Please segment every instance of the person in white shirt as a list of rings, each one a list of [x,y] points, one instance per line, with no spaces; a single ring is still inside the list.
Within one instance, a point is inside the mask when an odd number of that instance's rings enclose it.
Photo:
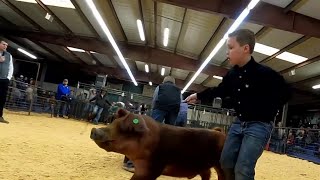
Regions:
[[[0,40],[0,122],[3,123],[9,123],[8,121],[4,120],[3,115],[3,110],[6,100],[7,93],[9,85],[9,81],[11,80],[13,73],[14,68],[13,65],[13,60],[12,55],[8,52],[6,50],[8,46],[8,43],[1,39]]]

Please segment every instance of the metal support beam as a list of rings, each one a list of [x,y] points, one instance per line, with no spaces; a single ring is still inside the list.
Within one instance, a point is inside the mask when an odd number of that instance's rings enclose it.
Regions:
[[[193,59],[178,55],[162,50],[148,47],[118,43],[120,49],[125,57],[133,60],[137,60],[159,65],[191,71],[195,71],[199,68],[201,64],[197,61]],[[45,33],[38,33],[27,31],[11,30],[0,28],[0,33],[21,37],[27,38],[31,40],[36,41],[44,42],[58,45],[63,46],[69,46],[82,49],[88,51],[94,51],[103,54],[110,55],[114,55],[115,53],[112,47],[107,43],[98,39],[79,36],[74,36],[68,37],[60,35]],[[203,71],[203,73],[210,75],[214,75],[223,76],[227,73],[228,69],[217,66],[210,64],[209,63]]]
[[[174,54],[176,54],[177,48],[180,38],[183,26],[185,20],[186,12],[187,14],[187,10],[185,7],[183,18],[181,23],[181,27],[179,33],[176,45],[174,50]]]
[[[292,10],[297,4],[301,2],[301,0],[292,0],[292,1],[289,5],[285,7],[283,11],[285,14]]]
[[[115,18],[117,23],[118,24],[121,31],[121,33],[123,36],[126,42],[128,41],[127,37],[122,26],[120,21],[118,17],[112,2],[112,0],[107,0],[108,3]]]
[[[43,31],[45,30],[37,23],[29,17],[23,12],[19,9],[13,4],[10,1],[6,0],[0,0],[5,4],[11,9],[19,15],[28,22],[38,29],[38,30]]]
[[[227,18],[223,18],[220,23],[216,29],[207,43],[201,52],[198,58],[199,59],[201,59],[205,50],[206,50],[209,45],[213,39],[220,30],[224,24],[226,22]]]
[[[53,15],[54,20],[58,22],[57,23],[66,31],[66,33],[70,34],[74,34],[73,33],[70,28],[63,23],[48,7],[40,0],[35,0],[41,8],[51,15],[52,17]]]
[[[154,34],[154,38],[155,46],[153,47],[157,48],[157,3],[158,2],[154,1],[154,32],[155,30]]]
[[[71,0],[71,2],[75,7],[77,12],[81,18],[86,24],[92,32],[93,32],[96,37],[100,38],[100,36],[93,26],[83,12],[80,7],[76,0]]]
[[[313,63],[319,61],[320,61],[320,55],[319,55],[315,57],[300,63],[295,65],[296,66],[293,66],[289,68],[285,69],[279,72],[282,74],[289,72],[292,70],[300,68]]]
[[[266,63],[271,60],[275,58],[279,55],[286,51],[287,51],[300,44],[304,42],[309,39],[311,38],[307,36],[304,36],[300,38],[287,46],[282,49],[276,53],[262,60],[260,63]]]
[[[142,6],[142,0],[139,0],[139,9],[141,20],[143,24],[143,29],[145,37],[145,45],[148,45],[148,43],[146,31],[145,19],[144,18]]]
[[[103,67],[95,66],[87,66],[81,70],[89,73],[90,72],[98,72],[103,73],[116,78],[128,81],[131,79],[127,76],[126,72],[118,68]],[[152,73],[150,72],[148,73],[140,71],[133,71],[133,74],[137,81],[143,82],[147,82],[152,81],[154,85],[155,84],[161,84],[163,80],[164,77],[156,73]],[[192,84],[189,89],[190,91],[199,92],[205,89],[206,87],[196,84]],[[179,88],[183,88],[186,82],[185,80],[175,79],[176,80],[176,84]]]
[[[307,36],[320,38],[320,20],[292,11],[289,11],[287,14],[283,12],[283,8],[267,3],[260,1],[258,5],[252,10],[246,19],[247,21],[261,25],[278,29],[306,35]],[[155,1],[192,9],[199,11],[222,15],[223,16],[229,18],[236,19],[241,11],[249,4],[250,0],[224,0],[222,4],[220,0],[213,1],[211,0],[187,0],[189,1],[181,0],[155,0]]]

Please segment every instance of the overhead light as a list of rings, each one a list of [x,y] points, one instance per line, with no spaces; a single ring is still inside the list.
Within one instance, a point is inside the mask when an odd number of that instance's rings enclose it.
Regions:
[[[164,34],[163,45],[166,47],[168,45],[169,33],[169,29],[167,28],[164,29]]]
[[[75,9],[75,8],[71,1],[69,0],[41,0],[43,3],[44,4],[46,5],[59,7],[68,8]],[[15,0],[18,1],[32,3],[38,3],[34,0]]]
[[[67,47],[70,51],[81,52],[85,52],[85,50],[72,47]]]
[[[138,85],[127,63],[115,41],[111,34],[111,33],[108,28],[97,9],[92,0],[85,0],[87,4],[91,10],[95,18],[99,24],[101,28],[104,32],[108,38],[109,41],[113,47],[117,54],[119,58],[126,70],[131,79],[135,85],[135,86],[139,86]]]
[[[145,41],[145,37],[143,29],[142,22],[139,18],[137,21],[137,25],[139,33],[140,39],[143,41]]]
[[[297,55],[292,53],[286,52],[281,53],[280,55],[276,56],[276,58],[284,60],[290,62],[297,64],[298,64],[307,60],[309,58],[306,58],[302,56]]]
[[[149,85],[152,86],[152,82],[150,81],[149,80]]]
[[[260,0],[251,0],[247,7],[245,8],[239,16],[228,30],[226,33],[216,46],[205,60],[203,63],[190,80],[186,85],[181,92],[183,94],[188,88],[196,78],[210,61],[216,54],[224,44],[228,37],[228,35],[238,28],[242,22],[247,16],[249,14],[250,10],[254,8]]]
[[[258,3],[260,0],[252,0],[248,5],[248,9],[250,10],[254,8]]]
[[[311,88],[315,89],[319,89],[320,88],[320,84],[314,86]]]
[[[148,74],[149,71],[149,67],[148,64],[145,64],[145,70]]]
[[[164,76],[165,72],[165,68],[163,66],[161,69],[161,76]]]
[[[96,52],[92,51],[89,52],[92,54],[96,54]]]
[[[220,76],[215,76],[214,74],[213,78],[215,78],[221,80],[224,78]]]
[[[28,56],[33,59],[37,59],[38,58],[34,55],[30,53],[23,49],[19,48],[17,50]]]
[[[262,54],[270,56],[278,52],[280,50],[263,44],[257,43],[256,42],[254,49],[254,51]]]

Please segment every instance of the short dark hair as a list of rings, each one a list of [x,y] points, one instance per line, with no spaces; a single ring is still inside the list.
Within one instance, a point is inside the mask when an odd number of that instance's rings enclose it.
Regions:
[[[252,55],[255,45],[255,34],[251,30],[245,29],[239,29],[229,34],[228,37],[235,37],[237,42],[242,46],[248,44],[250,48],[250,52]]]
[[[7,44],[7,42],[4,38],[0,38],[0,44],[2,42],[6,42]]]

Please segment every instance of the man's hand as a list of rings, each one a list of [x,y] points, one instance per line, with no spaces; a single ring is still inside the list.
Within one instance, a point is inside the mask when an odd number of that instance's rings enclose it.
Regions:
[[[192,94],[185,99],[185,103],[186,102],[189,104],[195,104],[197,101],[197,94],[195,93],[193,94]]]

